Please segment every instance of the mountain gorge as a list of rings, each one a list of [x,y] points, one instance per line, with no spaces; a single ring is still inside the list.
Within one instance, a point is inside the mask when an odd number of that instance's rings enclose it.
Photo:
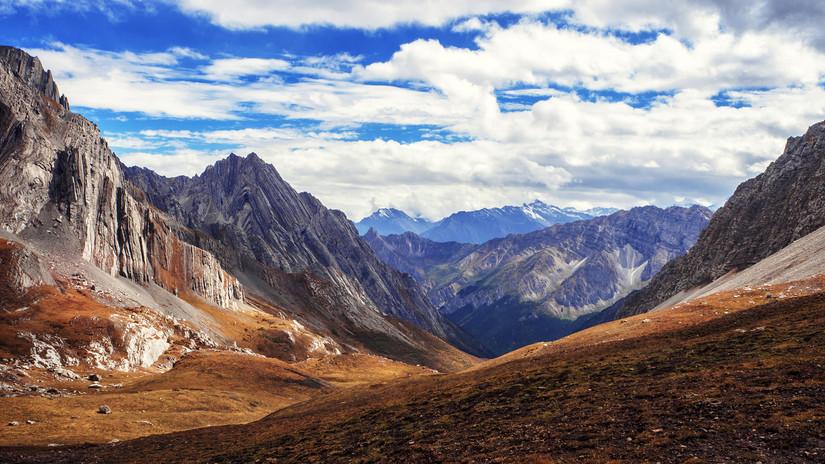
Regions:
[[[558,338],[591,324],[586,316],[598,313],[629,293],[642,287],[669,261],[683,254],[693,245],[711,217],[711,211],[698,205],[690,208],[674,207],[666,209],[642,207],[592,219],[557,225],[523,235],[514,234],[476,246],[433,242],[410,233],[383,237],[373,232],[366,236],[371,245],[386,262],[412,275],[421,282],[434,304],[452,320],[476,337],[495,353],[500,354],[533,342]]]

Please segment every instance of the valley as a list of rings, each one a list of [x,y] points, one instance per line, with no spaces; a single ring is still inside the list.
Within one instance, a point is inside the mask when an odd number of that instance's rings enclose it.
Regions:
[[[825,19],[811,7],[791,15],[799,24],[781,26],[787,5],[755,3],[753,16],[712,2],[684,5],[519,2],[383,3],[263,2],[0,2],[0,58],[0,464],[326,463],[703,463],[804,464],[825,462],[825,69],[825,45],[802,18]]]

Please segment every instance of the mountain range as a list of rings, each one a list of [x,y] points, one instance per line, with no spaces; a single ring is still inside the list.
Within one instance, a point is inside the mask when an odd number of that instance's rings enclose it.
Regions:
[[[711,211],[701,206],[661,208],[649,206],[614,213],[610,215],[553,226],[525,234],[513,234],[478,245],[434,242],[409,232],[400,235],[380,236],[373,230],[364,237],[383,260],[397,269],[410,274],[419,281],[436,307],[497,355],[537,341],[556,339],[587,326],[587,316],[601,311],[629,293],[642,287],[670,260],[683,254],[693,245],[711,217]]]
[[[430,221],[424,218],[413,218],[401,210],[390,208],[382,208],[356,223],[357,230],[363,235],[373,228],[380,235],[400,234],[406,232],[413,232],[436,242],[482,243],[495,238],[503,237],[510,234],[532,232],[556,224],[566,223],[610,214],[618,210],[611,208],[594,208],[582,211],[571,208],[561,208],[537,200],[518,206],[506,206],[498,208],[487,208],[471,211],[459,211],[437,221]]]
[[[663,304],[673,304],[690,297],[691,293],[711,284],[727,275],[739,273],[808,235],[825,225],[825,187],[820,180],[825,173],[825,123],[819,123],[810,127],[803,136],[789,138],[782,155],[768,166],[765,172],[740,184],[722,208],[714,214],[713,219],[689,253],[667,265],[645,288],[630,295],[610,310],[610,317],[619,317],[647,312]]]

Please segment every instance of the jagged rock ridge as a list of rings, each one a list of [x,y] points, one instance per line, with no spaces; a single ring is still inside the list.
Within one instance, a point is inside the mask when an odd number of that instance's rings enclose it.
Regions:
[[[17,48],[6,46],[0,46],[0,61],[6,64],[7,68],[26,83],[42,92],[49,98],[55,101],[66,110],[70,110],[68,99],[65,95],[60,94],[57,86],[53,79],[51,71],[44,69],[39,59],[29,55],[25,52]]]

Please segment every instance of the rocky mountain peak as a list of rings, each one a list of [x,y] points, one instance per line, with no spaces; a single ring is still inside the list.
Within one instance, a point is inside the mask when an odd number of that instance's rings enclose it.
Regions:
[[[789,137],[783,154],[761,174],[740,184],[725,205],[717,211],[694,247],[684,256],[671,262],[644,289],[631,295],[616,309],[619,316],[648,311],[677,293],[707,284],[732,271],[741,271],[825,225],[825,159],[825,121],[810,127],[802,137]]]
[[[68,99],[64,95],[60,94],[58,87],[54,81],[50,70],[45,70],[39,59],[18,48],[7,46],[0,46],[0,62],[8,69],[18,77],[28,84],[56,102],[68,112],[70,109]]]

